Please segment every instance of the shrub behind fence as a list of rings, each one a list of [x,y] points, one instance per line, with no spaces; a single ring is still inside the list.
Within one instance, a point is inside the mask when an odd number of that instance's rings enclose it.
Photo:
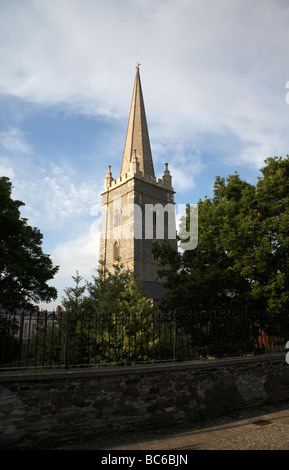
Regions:
[[[17,312],[13,315],[1,314],[0,331],[0,369],[39,368],[63,368],[145,363],[165,361],[182,361],[202,358],[257,354],[285,350],[285,345],[289,337],[289,329],[288,312],[281,312],[274,315],[253,311],[211,311],[174,313],[176,312],[152,312],[148,315],[136,314],[131,316],[108,313],[93,314],[85,312],[78,314],[61,312],[57,314],[44,312]]]

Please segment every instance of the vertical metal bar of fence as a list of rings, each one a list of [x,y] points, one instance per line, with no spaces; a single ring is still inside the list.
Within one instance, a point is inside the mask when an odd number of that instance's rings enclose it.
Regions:
[[[87,364],[90,364],[90,332],[90,316],[88,312],[87,317]]]
[[[108,318],[108,363],[110,363],[111,353],[111,314],[109,311]]]
[[[170,311],[169,314],[168,319],[169,317],[169,326],[168,324],[169,330],[169,352],[170,356],[174,361],[174,313]]]
[[[177,334],[178,336],[177,328],[177,324],[176,319],[174,314],[174,326],[173,341],[174,339],[173,348],[173,360],[176,361],[177,357]]]
[[[36,331],[35,338],[34,355],[34,367],[38,366],[37,365],[38,353],[38,349],[39,331],[39,323],[40,313],[38,309],[36,316],[37,316],[36,322],[36,326],[35,333]]]
[[[65,370],[69,370],[70,363],[69,359],[70,347],[70,314],[71,313],[67,312],[67,319],[66,330],[65,349],[65,357],[64,362]]]
[[[141,312],[140,317],[140,360],[142,361],[144,360],[143,351],[143,312]]]
[[[150,331],[150,326],[149,315],[147,311],[146,314],[146,347],[146,354],[148,359],[150,359],[150,345],[149,341]]]
[[[83,350],[82,347],[84,340],[83,341],[84,322],[84,318],[82,314],[79,319],[79,312],[77,315],[77,320],[80,321],[80,344],[81,345],[77,344],[78,348],[78,357],[81,358],[77,360],[82,360],[83,354],[82,355]],[[76,334],[75,336],[74,334],[74,342],[76,338],[75,339]],[[74,358],[73,363],[75,363],[75,359]]]
[[[1,363],[5,364],[6,354],[5,355],[6,345],[6,338],[4,337],[2,342],[1,343]],[[13,341],[11,341],[10,350],[9,358],[10,360],[10,365],[11,367],[11,362],[13,354],[13,344],[12,346]],[[8,315],[6,312],[5,317],[5,322],[8,322]]]
[[[121,347],[119,340],[119,334],[118,336],[119,328],[119,316],[117,312],[115,314],[115,342],[114,340],[115,346],[115,354],[114,354],[116,363],[117,362],[121,362],[120,361],[122,354],[121,350],[118,349]]]
[[[74,310],[74,313],[70,312],[69,321],[69,359],[72,364],[76,362],[77,352],[77,350],[76,331],[78,331],[78,325],[79,319],[77,314]],[[71,334],[72,328],[74,333],[72,336]]]
[[[5,363],[5,345],[6,341],[4,340],[3,339],[1,346],[1,352],[0,363],[3,364]],[[12,342],[11,340],[10,353],[10,367],[11,365],[12,352],[13,350],[12,346]],[[5,317],[5,322],[7,322],[7,320],[8,316],[6,312]]]
[[[118,321],[117,314],[117,310],[114,315],[114,321],[113,318],[113,314],[112,317],[112,349],[113,351],[112,356],[113,362],[118,362],[118,353],[117,334],[117,319]]]
[[[23,340],[23,335],[24,317],[24,312],[21,312],[20,319],[19,337],[19,346],[18,363],[18,367],[20,367],[22,358],[22,354]]]
[[[128,314],[128,362],[132,361],[131,360],[131,333],[130,335],[131,329],[130,312]]]
[[[255,309],[253,312],[253,335],[252,340],[254,349],[254,353],[260,353],[260,344],[258,340],[258,329],[259,321],[258,314]]]
[[[134,338],[135,346],[135,350],[134,357],[135,355],[135,360],[137,360],[137,316],[135,311],[134,316]]]
[[[53,350],[54,342],[54,330],[55,314],[53,310],[52,314],[52,318],[51,333],[51,339],[50,356],[50,365],[52,368],[54,356]]]
[[[1,347],[1,362],[5,363],[6,356],[5,352],[6,346],[5,348],[6,340],[8,345],[9,345],[8,337],[7,340],[4,336]],[[10,361],[10,367],[12,363],[13,351],[13,341],[11,341],[10,344],[10,352],[8,355],[8,357]],[[5,317],[5,322],[9,322],[10,318],[10,314],[8,320],[8,315],[6,312]]]
[[[32,313],[30,310],[28,318],[28,327],[26,331],[27,335],[27,340],[26,357],[26,368],[28,367],[30,352],[30,343],[31,325]]]
[[[3,361],[3,365],[5,362],[5,342],[6,344],[5,338],[2,342],[1,347],[1,365]],[[13,347],[12,345],[13,341],[11,341],[10,352],[9,356],[10,358],[10,367],[11,365],[12,355],[13,351]],[[6,323],[8,319],[8,315],[6,312],[5,317],[5,321]]]
[[[161,314],[159,309],[158,312],[158,349],[158,359],[161,360],[162,358],[162,356],[161,351],[162,353],[161,344]]]
[[[95,313],[94,330],[94,361],[95,365],[97,361],[97,336],[98,316],[96,311]]]
[[[57,322],[58,324],[58,351],[57,355],[58,361],[58,366],[60,366],[61,362],[61,349],[62,331],[63,314],[62,309],[58,314]]]
[[[104,357],[104,315],[102,311],[101,318],[101,362],[103,365]]]
[[[44,316],[44,326],[43,339],[43,343],[42,360],[42,365],[44,368],[45,364],[45,356],[46,342],[47,324],[47,311],[45,311]]]
[[[168,315],[169,321],[169,349],[170,355],[173,359],[173,353],[174,349],[173,344],[173,330],[172,326],[173,322],[172,318],[172,314],[170,311]]]
[[[287,344],[287,339],[289,338],[288,333],[288,312],[284,310],[283,310],[279,313],[278,317],[279,316],[278,320],[280,325],[280,329],[277,330],[275,343],[274,346],[275,347],[279,350],[281,349],[285,350],[286,342]]]
[[[12,341],[11,340],[10,353],[10,366],[12,365],[13,355],[13,346],[14,342]],[[13,329],[14,331],[15,326],[14,326],[16,322],[16,315],[15,311],[14,311],[12,323],[13,325]],[[5,352],[4,341],[3,344],[3,357],[4,359]],[[15,334],[13,330],[12,333],[14,337]],[[8,317],[8,316],[6,313],[6,321]],[[10,319],[10,314],[9,316],[9,321]],[[16,334],[17,332],[17,327],[16,329]]]
[[[179,351],[179,355],[178,360],[182,361],[184,357],[184,341],[183,328],[178,328],[178,337]]]
[[[122,357],[121,355],[122,359],[122,363],[124,364],[124,319],[123,310],[121,313],[121,325],[122,323],[121,330],[121,343]]]
[[[252,347],[251,348],[252,343],[251,338],[251,312],[246,310],[245,313],[245,318],[243,322],[244,324],[244,335],[246,347],[246,352],[247,352],[251,353]]]
[[[166,360],[167,358],[167,323],[166,319],[162,313],[161,321],[161,325],[162,343],[162,347],[163,355],[162,353],[163,360]]]
[[[184,348],[185,353],[183,359],[185,359],[189,358],[190,354],[189,345],[189,337],[187,325],[188,323],[188,316],[186,311],[185,321],[183,329],[184,340],[185,344],[185,350]]]
[[[152,357],[154,361],[155,359],[155,315],[153,311],[152,316],[152,327],[153,325],[152,332],[152,347],[153,345],[152,352]]]

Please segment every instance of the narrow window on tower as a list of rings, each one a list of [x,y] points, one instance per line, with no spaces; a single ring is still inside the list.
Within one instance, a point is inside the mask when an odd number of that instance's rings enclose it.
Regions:
[[[120,257],[120,245],[118,241],[117,240],[114,244],[113,256],[114,260],[115,261],[119,261]]]
[[[121,222],[121,213],[120,208],[117,208],[114,213],[114,227],[116,227],[120,226]]]

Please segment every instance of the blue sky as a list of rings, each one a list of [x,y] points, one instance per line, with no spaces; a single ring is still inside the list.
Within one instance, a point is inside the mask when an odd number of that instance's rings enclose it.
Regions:
[[[266,158],[273,155],[284,156],[289,153],[289,100],[285,97],[289,90],[289,28],[289,3],[285,0],[138,0],[0,0],[0,176],[9,176],[14,186],[13,197],[26,203],[21,215],[28,218],[30,225],[38,227],[43,235],[43,251],[49,254],[60,269],[52,283],[59,291],[58,300],[44,307],[52,308],[61,303],[64,288],[73,285],[71,277],[77,270],[88,281],[97,269],[101,192],[108,164],[112,166],[113,177],[119,176],[137,61],[141,63],[140,71],[156,175],[162,177],[165,162],[169,162],[178,205],[197,202],[206,196],[210,197],[216,175],[225,177],[236,172],[247,181],[254,185]]]

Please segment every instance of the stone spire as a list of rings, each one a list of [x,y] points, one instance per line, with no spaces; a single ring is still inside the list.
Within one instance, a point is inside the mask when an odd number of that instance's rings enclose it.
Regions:
[[[140,78],[139,67],[138,63],[136,69],[136,74],[131,105],[126,138],[121,170],[121,176],[130,171],[130,164],[134,155],[136,154],[139,165],[139,170],[146,176],[154,176],[155,177],[148,131],[145,110],[142,91]]]

